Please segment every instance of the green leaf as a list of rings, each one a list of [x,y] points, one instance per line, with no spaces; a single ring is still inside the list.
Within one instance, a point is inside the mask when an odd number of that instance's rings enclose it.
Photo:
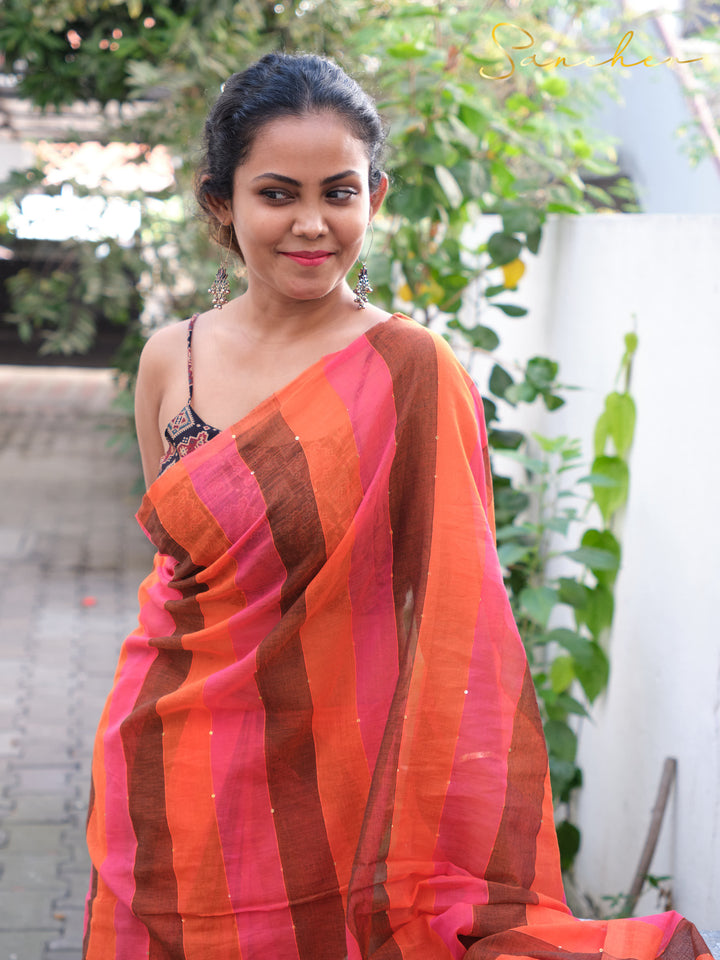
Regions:
[[[518,258],[522,248],[521,242],[514,237],[504,233],[497,232],[491,235],[487,243],[487,248],[490,255],[495,266],[501,266]]]
[[[597,457],[604,455],[610,428],[608,415],[604,411],[597,419],[594,432],[594,456]]]
[[[494,303],[491,305],[501,310],[507,315],[513,317],[519,317],[524,316],[528,313],[528,309],[514,305]]]
[[[534,231],[526,235],[526,242],[528,250],[533,254],[537,254],[539,250],[542,234],[541,228]]]
[[[552,720],[546,723],[544,728],[548,749],[557,759],[574,764],[577,751],[577,738],[573,730],[566,723]]]
[[[527,380],[539,389],[547,388],[553,384],[557,375],[559,368],[557,362],[544,357],[534,357],[527,363],[526,376]]]
[[[462,332],[476,348],[490,352],[495,349],[501,341],[495,331],[488,327],[483,325],[478,325],[472,328],[461,327]]]
[[[618,486],[618,481],[605,474],[592,473],[584,476],[578,479],[577,483],[589,483],[595,486],[602,487],[612,487],[614,488]]]
[[[393,58],[404,60],[418,58],[424,56],[427,52],[425,44],[420,41],[415,42],[402,42],[386,48],[386,53]]]
[[[520,233],[531,234],[540,229],[541,223],[537,210],[531,207],[518,207],[503,212],[502,217],[503,228],[504,232],[509,234]]]
[[[582,607],[586,605],[587,601],[587,587],[576,580],[568,578],[560,578],[558,582],[558,594],[560,602],[567,604],[572,607]]]
[[[581,772],[574,762],[562,760],[556,757],[550,751],[549,756],[549,765],[554,802],[566,802],[572,789],[580,785],[582,781]]]
[[[555,711],[557,711],[557,715],[549,717],[549,719],[564,719],[560,714],[560,710],[564,715],[589,716],[588,712],[583,704],[566,692],[562,692],[556,698],[553,706]]]
[[[614,444],[617,457],[624,458],[629,450],[633,440],[636,417],[636,408],[633,398],[627,393],[613,392],[606,397],[605,408],[605,416],[607,420],[607,430]]]
[[[580,849],[580,832],[576,826],[568,821],[566,819],[556,826],[556,830],[560,855],[562,872],[568,871],[571,867]]]
[[[461,121],[477,136],[484,134],[488,124],[488,119],[486,115],[474,107],[467,104],[461,104],[458,111]]]
[[[494,429],[489,431],[489,443],[494,449],[511,450],[517,450],[523,441],[525,436],[519,431],[507,430],[498,430]]]
[[[552,412],[565,404],[565,399],[557,395],[548,393],[543,393],[543,400],[547,409]]]
[[[551,76],[541,77],[538,81],[538,87],[546,93],[553,97],[560,98],[567,96],[569,89],[568,81],[564,77],[549,75]]]
[[[457,209],[463,203],[463,193],[457,181],[450,171],[444,166],[439,164],[434,167],[435,175],[448,201],[453,209]]]
[[[512,404],[515,405],[522,402],[529,403],[533,402],[536,398],[538,394],[538,390],[530,383],[526,381],[521,383],[515,383],[508,387],[505,393],[505,399]]]
[[[497,405],[487,397],[483,396],[482,398],[484,419],[488,426],[498,419],[497,412]]]
[[[557,693],[565,692],[571,685],[575,678],[573,659],[568,656],[558,656],[553,661],[550,670],[550,680],[552,689]]]
[[[548,620],[558,600],[557,591],[547,586],[527,587],[521,591],[519,599],[521,610],[544,629],[547,625]]]
[[[607,687],[609,676],[609,662],[603,648],[593,639],[587,643],[589,658],[582,661],[576,660],[575,669],[577,678],[581,685],[590,703],[594,702],[597,698]]]
[[[617,570],[619,565],[618,558],[608,550],[584,546],[576,549],[562,552],[564,555],[593,570]]]
[[[585,607],[576,611],[577,618],[585,623],[596,639],[611,626],[614,612],[614,601],[612,591],[602,583],[593,588],[588,588],[587,601]]]
[[[530,553],[528,547],[513,542],[509,542],[500,545],[497,552],[501,565],[507,567],[517,563],[522,560],[527,560]]]
[[[591,570],[599,583],[612,587],[617,575],[620,566],[621,554],[621,547],[618,541],[610,530],[599,530],[590,528],[584,534],[581,541],[582,548],[598,549],[606,553],[610,553],[616,558],[616,565],[611,568],[603,568],[596,566],[591,566]]]
[[[595,459],[592,465],[591,472],[608,478],[615,482],[613,486],[607,486],[596,483],[592,484],[594,498],[600,510],[606,525],[614,513],[626,502],[629,488],[629,470],[627,464],[618,457],[600,456]]]
[[[496,521],[499,524],[509,523],[519,513],[526,509],[529,504],[529,497],[521,491],[517,491],[510,487],[496,487],[494,491],[494,497]]]
[[[506,290],[505,284],[498,284],[489,286],[485,289],[484,294],[486,298],[490,298]]]
[[[492,369],[489,381],[489,388],[491,393],[500,398],[504,398],[507,390],[514,382],[512,378],[505,369],[495,363]]]

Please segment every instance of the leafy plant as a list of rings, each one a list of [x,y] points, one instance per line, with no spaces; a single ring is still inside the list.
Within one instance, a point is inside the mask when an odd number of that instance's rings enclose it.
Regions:
[[[576,475],[583,467],[579,441],[563,436],[550,439],[537,434],[520,438],[508,449],[495,449],[495,459],[511,460],[524,470],[524,481],[513,484],[508,477],[496,477],[499,557],[508,571],[506,580],[516,620],[527,650],[544,719],[554,797],[559,815],[558,833],[563,867],[569,869],[580,845],[580,834],[568,817],[571,792],[582,785],[582,773],[577,764],[576,718],[588,715],[590,707],[607,686],[609,669],[605,638],[612,623],[614,608],[613,589],[622,558],[616,523],[627,499],[629,478],[628,457],[635,429],[635,404],[629,390],[633,357],[638,344],[636,334],[627,334],[619,375],[623,380],[622,390],[609,393],[595,427],[594,456],[590,474]]]

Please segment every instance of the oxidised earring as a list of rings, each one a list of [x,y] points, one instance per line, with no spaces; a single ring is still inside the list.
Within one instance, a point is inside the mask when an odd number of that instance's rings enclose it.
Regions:
[[[366,262],[373,244],[374,236],[374,229],[371,220],[370,224],[371,232],[371,238],[367,253],[364,258],[360,257],[361,269],[356,284],[353,291],[355,295],[354,301],[358,306],[359,309],[364,309],[365,305],[368,301],[368,293],[372,293],[373,289],[370,284],[367,271]]]
[[[227,268],[233,236],[233,228],[230,224],[230,237],[227,249],[223,260],[216,273],[215,279],[208,289],[212,299],[213,307],[217,309],[221,308],[228,302],[230,293],[230,287],[228,277]]]

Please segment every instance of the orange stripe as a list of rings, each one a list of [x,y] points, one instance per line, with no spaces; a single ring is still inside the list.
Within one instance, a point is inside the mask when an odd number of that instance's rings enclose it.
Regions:
[[[173,865],[178,887],[178,911],[185,918],[183,939],[187,960],[204,960],[207,950],[206,932],[200,922],[188,922],[188,918],[207,914],[228,928],[225,936],[228,960],[240,956],[233,913],[221,921],[217,915],[219,903],[230,905],[221,844],[215,816],[215,805],[211,763],[211,714],[203,704],[203,686],[208,675],[234,662],[233,652],[214,650],[208,657],[195,650],[187,679],[177,691],[159,700],[156,708],[163,723],[163,760],[166,787],[168,827],[173,841]]]
[[[342,401],[326,379],[318,377],[310,397],[301,391],[292,393],[279,405],[283,419],[302,445],[306,459],[325,539],[327,556],[331,557],[351,523],[356,509],[362,500],[363,493],[359,472],[359,456],[348,412]]]
[[[193,562],[204,567],[211,567],[216,558],[226,553],[230,543],[214,516],[198,497],[188,476],[184,475],[181,481],[177,482],[165,496],[153,498],[159,521],[166,532],[176,542],[185,545]]]
[[[438,359],[438,394],[435,511],[427,584],[414,669],[408,698],[407,717],[400,754],[396,810],[402,814],[395,817],[388,866],[388,885],[415,864],[420,871],[432,872],[432,862],[447,788],[451,779],[455,746],[465,703],[463,691],[469,668],[477,614],[477,590],[467,591],[465,583],[480,585],[483,573],[483,529],[468,526],[468,503],[479,500],[468,460],[477,443],[477,429],[471,398],[461,376],[440,352]],[[457,524],[447,522],[455,503],[461,504]],[[443,575],[448,569],[462,572],[453,583]],[[448,698],[448,691],[457,691],[453,699]],[[478,524],[485,519],[478,514]]]
[[[296,395],[281,405],[283,418],[303,445],[329,558],[320,575],[309,584],[306,593],[306,620],[299,632],[313,704],[323,705],[313,713],[313,735],[316,752],[318,788],[330,846],[341,890],[346,893],[370,783],[370,776],[358,721],[356,698],[356,669],[352,630],[352,612],[347,588],[354,538],[353,515],[363,496],[358,457],[352,426],[345,406],[326,380],[317,383],[311,402]],[[333,443],[313,441],[333,437]]]
[[[557,837],[554,820],[554,810],[549,772],[546,775],[542,809],[541,827],[536,840],[536,856],[535,875],[530,889],[538,893],[551,897],[563,904],[564,899],[564,891],[561,872],[558,868],[558,860]],[[527,914],[529,923],[534,915],[532,909],[528,907]]]
[[[89,933],[86,954],[89,960],[113,960],[116,955],[116,935],[114,923],[114,914],[117,901],[115,896],[103,881],[102,877],[98,876],[97,889],[92,908],[92,922]]]

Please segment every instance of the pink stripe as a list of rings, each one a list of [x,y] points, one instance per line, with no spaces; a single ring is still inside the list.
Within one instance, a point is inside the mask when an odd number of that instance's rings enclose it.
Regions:
[[[115,904],[114,919],[114,927],[116,935],[116,947],[115,960],[125,960],[129,957],[148,957],[150,941],[148,928],[141,921],[137,919],[123,902],[119,901]]]
[[[662,931],[662,939],[660,944],[657,948],[658,957],[665,950],[673,936],[677,927],[684,919],[680,914],[675,911],[670,911],[660,915],[653,915],[640,918],[631,918],[629,922],[642,922],[654,926]]]
[[[360,475],[365,495],[355,518],[357,534],[352,550],[348,587],[352,611],[352,634],[355,639],[357,703],[361,734],[370,770],[374,768],[384,727],[378,716],[378,706],[385,710],[391,701],[398,674],[398,649],[392,581],[392,546],[388,496],[390,471],[395,453],[394,436],[397,422],[391,375],[384,361],[366,339],[362,340],[363,350],[357,350],[352,357],[331,358],[326,367],[326,377],[348,410],[360,459]],[[371,542],[359,535],[361,531],[369,532],[374,538]]]
[[[127,804],[127,768],[120,728],[124,719],[131,713],[151,664],[158,652],[147,644],[148,636],[168,634],[174,630],[173,618],[164,610],[163,604],[166,599],[174,599],[179,595],[156,580],[157,570],[169,558],[157,557],[155,570],[140,588],[148,591],[148,598],[140,613],[140,627],[126,639],[124,646],[126,658],[121,671],[116,677],[109,706],[108,725],[104,735],[105,769],[107,778],[113,777],[114,782],[106,786],[106,824],[107,857],[98,869],[105,883],[127,908],[127,916],[121,911],[123,929],[133,929],[138,922],[129,911],[135,891],[133,865],[137,844]]]
[[[513,728],[512,720],[521,688],[519,681],[524,655],[519,638],[515,642],[506,635],[513,629],[504,603],[493,604],[486,601],[479,606],[463,714],[458,735],[452,774],[441,821],[435,858],[459,864],[478,878],[484,875],[491,856],[504,809],[508,754]],[[492,569],[484,571],[484,594],[488,597],[505,595],[500,572],[494,561]],[[491,563],[495,557],[489,545],[485,561]],[[501,582],[494,585],[488,581],[496,578]],[[477,830],[477,823],[483,823],[482,831]]]
[[[193,469],[192,480],[232,544],[227,553],[236,561],[235,582],[247,599],[247,607],[231,617],[228,627],[237,661],[208,678],[204,687],[204,702],[212,716],[212,767],[218,829],[223,850],[233,851],[233,859],[224,863],[230,900],[235,911],[241,952],[250,957],[269,946],[268,931],[272,930],[274,951],[280,956],[291,958],[296,955],[296,945],[279,856],[265,769],[264,744],[264,712],[255,680],[257,646],[281,618],[277,601],[286,573],[276,550],[265,512],[265,503],[255,480],[233,446],[225,452],[218,465],[213,461]],[[221,488],[224,471],[232,472],[236,492],[242,476],[242,509],[237,509],[237,493],[229,506],[208,496],[206,491]],[[250,527],[248,517],[258,518]],[[257,771],[257,776],[250,776],[246,771]]]
[[[194,491],[212,516],[213,521],[221,528],[232,544],[245,535],[248,518],[259,502],[262,512],[264,505],[256,490],[256,485],[239,455],[233,437],[229,433],[215,438],[211,449],[208,444],[193,450],[193,456],[185,457],[185,463]],[[241,482],[248,491],[249,499],[245,501],[237,486]]]
[[[453,958],[457,960],[465,955],[466,949],[457,937],[458,933],[471,932],[473,924],[473,903],[487,902],[487,886],[484,881],[469,877],[460,885],[456,882],[441,884],[445,877],[439,877],[430,881],[430,885],[442,887],[436,892],[435,907],[438,914],[430,919],[429,924],[432,930],[446,943]],[[468,881],[473,886],[469,897]]]

